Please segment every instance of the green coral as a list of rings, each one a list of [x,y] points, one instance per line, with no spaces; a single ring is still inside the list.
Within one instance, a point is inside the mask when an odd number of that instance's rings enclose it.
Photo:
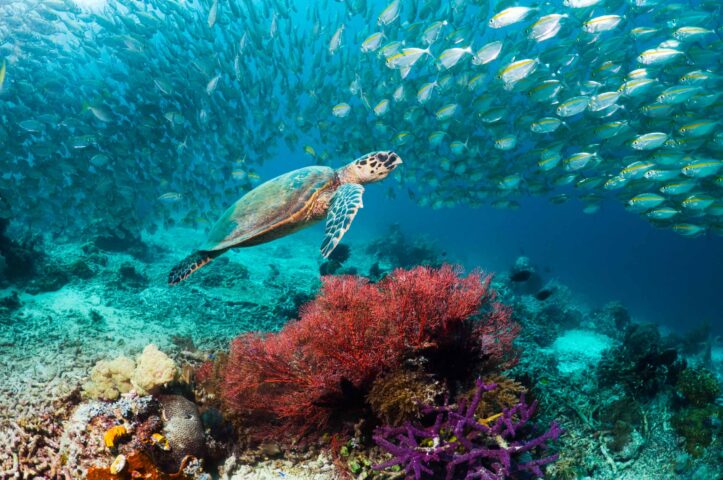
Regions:
[[[704,368],[685,368],[680,375],[676,385],[677,390],[692,406],[703,407],[713,402],[720,393],[720,386],[715,377],[711,372]]]
[[[677,433],[684,438],[686,450],[695,457],[700,457],[711,443],[720,418],[723,417],[723,408],[714,405],[710,405],[706,407],[689,407],[684,409],[672,419],[672,424]]]

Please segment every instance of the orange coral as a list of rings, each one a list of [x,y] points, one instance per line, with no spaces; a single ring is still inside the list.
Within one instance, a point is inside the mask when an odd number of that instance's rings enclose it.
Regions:
[[[139,451],[136,451],[126,456],[126,466],[117,474],[112,474],[109,468],[92,467],[87,473],[86,480],[128,480],[133,479],[156,480],[181,480],[190,479],[182,472],[188,462],[193,457],[187,456],[182,460],[181,467],[177,473],[164,473],[155,465],[147,455]]]
[[[128,432],[125,426],[120,425],[112,427],[105,432],[104,437],[104,442],[106,447],[111,448],[116,448],[118,440],[128,435]]]

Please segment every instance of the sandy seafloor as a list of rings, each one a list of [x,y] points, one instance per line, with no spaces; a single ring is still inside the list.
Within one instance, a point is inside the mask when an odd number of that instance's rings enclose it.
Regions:
[[[144,237],[149,254],[145,262],[123,252],[94,252],[106,265],[88,263],[96,274],[89,279],[73,278],[59,290],[34,295],[18,290],[21,306],[13,312],[0,311],[0,478],[48,478],[48,464],[61,458],[62,438],[72,413],[64,404],[86,380],[95,362],[123,355],[134,356],[151,342],[181,363],[192,339],[194,351],[206,352],[226,348],[230,340],[244,330],[276,330],[296,314],[297,304],[310,296],[319,285],[319,231],[312,230],[272,243],[228,253],[200,271],[184,284],[170,289],[165,283],[169,269],[204,240],[199,232],[180,228]],[[672,415],[662,397],[647,405],[645,428],[628,458],[613,458],[601,439],[607,434],[586,424],[586,409],[592,409],[590,373],[607,348],[619,345],[620,338],[607,326],[595,324],[592,311],[602,306],[583,305],[576,300],[575,292],[559,284],[556,300],[564,309],[579,312],[579,320],[568,328],[555,326],[555,336],[544,348],[523,339],[521,368],[543,376],[550,399],[566,398],[545,413],[560,420],[566,430],[561,447],[567,451],[560,461],[588,464],[593,475],[579,478],[635,480],[677,478],[702,480],[720,478],[721,453],[708,451],[702,459],[695,460],[685,455],[670,422]],[[336,479],[329,457],[322,454],[301,461],[276,459],[247,463],[232,456],[221,469],[221,478],[248,479]],[[90,257],[80,244],[45,245],[49,258],[65,264]],[[350,243],[352,255],[345,264],[366,273],[375,260],[360,244]],[[512,294],[504,283],[496,283],[505,295],[513,296],[525,312],[540,310],[540,302],[529,296]],[[721,375],[723,351],[713,350],[714,365]],[[70,468],[58,471],[58,478],[77,478]],[[108,464],[113,457],[107,453],[98,457],[98,464]],[[17,289],[0,290],[1,299]],[[128,275],[129,265],[141,276]],[[119,273],[125,265],[126,276]]]

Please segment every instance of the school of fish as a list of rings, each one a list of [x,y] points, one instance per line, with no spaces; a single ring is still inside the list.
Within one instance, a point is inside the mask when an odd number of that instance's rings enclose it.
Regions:
[[[291,152],[303,152],[305,164],[342,164],[370,150],[393,149],[406,159],[405,168],[393,173],[402,189],[420,204],[435,208],[485,204],[514,209],[520,197],[545,194],[554,204],[577,198],[587,213],[594,213],[608,195],[618,198],[631,212],[682,235],[723,234],[722,30],[720,1],[610,0],[558,0],[539,3],[479,0],[359,0],[304,2],[289,0],[0,0],[0,143],[3,151],[0,174],[0,210],[23,222],[70,232],[204,224],[230,201],[263,180],[256,171],[263,162]]]

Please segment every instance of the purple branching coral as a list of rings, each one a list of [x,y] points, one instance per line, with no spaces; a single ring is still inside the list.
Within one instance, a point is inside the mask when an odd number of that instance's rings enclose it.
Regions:
[[[483,393],[496,389],[496,384],[485,385],[481,380],[477,380],[477,389],[471,403],[461,401],[458,405],[428,406],[423,409],[424,415],[435,415],[434,424],[428,427],[416,425],[409,422],[400,427],[387,426],[378,428],[373,437],[377,445],[392,454],[394,458],[373,468],[381,470],[400,464],[405,470],[406,477],[421,480],[427,478],[439,478],[444,472],[446,480],[461,479],[501,480],[533,477],[542,477],[544,466],[557,460],[557,454],[534,458],[535,455],[544,454],[549,447],[546,442],[557,440],[563,431],[555,421],[544,434],[531,438],[535,430],[529,422],[537,407],[537,402],[527,405],[522,394],[517,405],[487,419],[478,419],[475,415]]]

